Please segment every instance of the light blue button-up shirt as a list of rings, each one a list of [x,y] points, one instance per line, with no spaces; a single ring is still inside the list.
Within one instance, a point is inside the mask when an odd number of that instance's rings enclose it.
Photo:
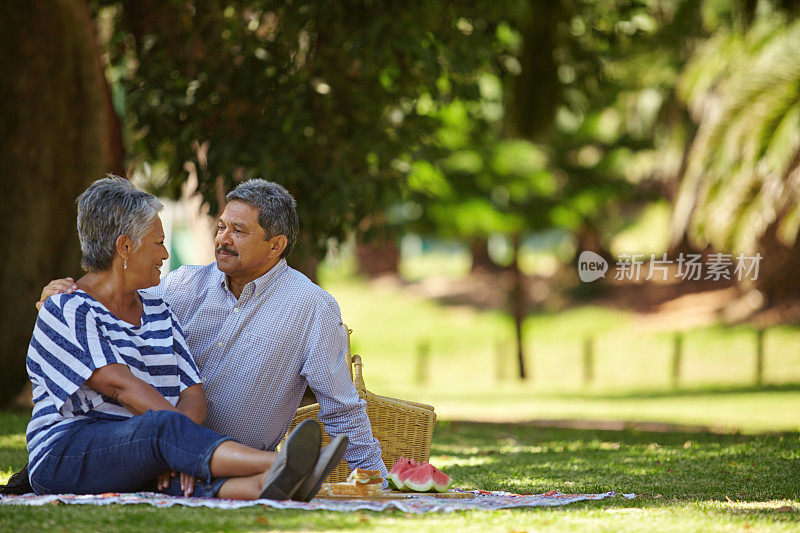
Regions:
[[[365,401],[358,397],[345,360],[346,336],[338,305],[333,297],[281,259],[270,271],[245,286],[238,300],[228,288],[225,275],[213,263],[205,266],[183,266],[164,277],[159,286],[147,290],[164,299],[172,308],[183,327],[188,345],[199,369],[208,403],[208,414],[204,425],[254,448],[273,450],[286,432],[307,386],[314,392],[320,405],[319,417],[330,436],[346,434],[350,440],[344,458],[353,469],[357,467],[380,470],[385,478],[387,472],[382,460],[380,444],[373,438]]]

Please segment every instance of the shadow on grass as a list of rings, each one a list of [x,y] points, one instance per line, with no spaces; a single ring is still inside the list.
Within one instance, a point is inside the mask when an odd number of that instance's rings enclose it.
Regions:
[[[617,392],[604,390],[596,391],[589,390],[564,392],[554,391],[541,391],[531,390],[528,396],[535,398],[566,400],[582,399],[595,400],[624,401],[642,399],[659,399],[740,394],[756,395],[765,394],[800,392],[800,383],[787,383],[783,384],[757,386],[753,385],[706,385],[702,386],[639,390],[633,389],[622,390]],[[475,397],[501,400],[509,398],[509,393],[501,388],[494,391],[481,391],[474,393]],[[441,400],[464,400],[464,393],[444,391],[436,394],[437,398]]]
[[[776,514],[781,504],[773,504],[772,508],[736,507],[734,502],[758,502],[800,499],[800,479],[796,474],[800,433],[786,433],[778,435],[749,435],[672,431],[665,432],[537,427],[529,424],[491,423],[450,421],[438,423],[434,437],[431,461],[453,477],[457,487],[534,494],[555,490],[567,493],[597,493],[609,491],[638,494],[634,501],[618,498],[574,504],[562,509],[534,509],[543,513],[573,513],[588,509],[606,509],[612,518],[617,508],[620,513],[648,512],[673,513],[679,521],[682,513],[694,513],[698,516],[734,517],[739,515],[779,521],[795,521],[798,513]],[[337,521],[335,528],[365,526],[363,518],[345,520],[335,513],[315,513],[312,523],[307,522],[309,515],[295,512],[264,513],[257,509],[224,512],[178,508],[166,514],[142,507],[128,511],[118,506],[105,510],[60,507],[31,511],[30,521],[38,523],[47,516],[60,522],[68,515],[78,521],[91,515],[90,523],[100,526],[123,518],[137,529],[155,515],[178,526],[202,519],[207,528],[250,527],[269,529],[272,524],[287,529],[321,528],[326,520]],[[25,462],[24,433],[27,416],[0,413],[0,470],[18,469]],[[368,519],[403,518],[397,513],[365,514]],[[16,508],[14,516],[20,519],[29,512]],[[509,519],[525,511],[509,511]]]
[[[0,473],[9,470],[13,472],[18,470],[27,463],[27,453],[25,441],[25,432],[27,424],[30,418],[30,413],[14,412],[0,412]]]
[[[177,507],[158,509],[147,506],[88,506],[0,507],[0,529],[49,530],[56,526],[71,530],[112,530],[123,524],[127,531],[224,530],[330,530],[431,531],[446,528],[459,530],[474,526],[476,520],[505,530],[536,529],[562,523],[565,531],[577,525],[611,529],[642,528],[641,516],[651,530],[663,525],[676,529],[767,528],[774,523],[798,522],[798,513],[777,500],[800,498],[800,482],[796,473],[799,433],[751,436],[728,434],[618,430],[546,428],[523,424],[460,422],[439,422],[434,437],[431,461],[453,477],[458,487],[540,494],[555,489],[566,493],[635,492],[637,499],[613,498],[555,508],[514,509],[496,513],[474,511],[445,514],[411,515],[397,511],[345,513],[266,510],[260,507],[229,510]],[[19,467],[24,461],[24,432],[28,417],[0,413],[0,470]]]
[[[755,395],[779,392],[800,392],[800,383],[784,383],[786,384],[766,385],[759,386],[753,385],[718,385],[695,387],[682,387],[671,389],[636,391],[628,391],[617,393],[611,393],[589,394],[592,398],[612,400],[653,399],[707,395],[751,394]],[[561,395],[554,395],[555,398]]]
[[[449,473],[467,487],[523,493],[540,493],[555,489],[563,492],[590,493],[610,491],[641,494],[646,497],[723,500],[727,497],[734,499],[757,500],[789,498],[796,499],[800,496],[800,479],[793,473],[800,454],[797,449],[798,434],[744,436],[689,432],[651,432],[631,430],[618,430],[546,428],[522,424],[501,424],[462,422],[441,422],[437,428],[432,451],[434,465],[439,459]]]

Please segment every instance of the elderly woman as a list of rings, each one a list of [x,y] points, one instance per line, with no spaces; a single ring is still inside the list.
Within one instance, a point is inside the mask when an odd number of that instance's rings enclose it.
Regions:
[[[94,493],[136,491],[151,484],[171,494],[243,499],[311,499],[320,485],[322,472],[330,470],[330,461],[339,462],[337,454],[320,454],[320,428],[315,422],[303,423],[289,436],[280,454],[252,449],[199,425],[205,419],[206,407],[202,386],[179,324],[163,300],[141,294],[139,290],[158,284],[162,262],[168,258],[161,221],[157,215],[162,206],[156,198],[133,187],[126,179],[111,177],[95,181],[78,199],[78,229],[86,274],[76,282],[78,291],[49,297],[40,311],[28,351],[27,366],[33,386],[33,415],[27,430],[30,482],[36,493]]]

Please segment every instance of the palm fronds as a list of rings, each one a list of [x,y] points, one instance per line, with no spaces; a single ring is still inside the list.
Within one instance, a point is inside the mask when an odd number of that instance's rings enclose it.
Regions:
[[[688,152],[686,169],[675,205],[673,221],[673,238],[678,239],[685,233],[698,245],[710,244],[719,249],[752,252],[768,228],[777,222],[781,239],[787,244],[793,243],[797,237],[800,218],[796,206],[800,197],[800,22],[785,26],[779,18],[761,19],[744,35],[731,32],[719,32],[702,47],[684,70],[678,90],[698,124],[698,132]]]

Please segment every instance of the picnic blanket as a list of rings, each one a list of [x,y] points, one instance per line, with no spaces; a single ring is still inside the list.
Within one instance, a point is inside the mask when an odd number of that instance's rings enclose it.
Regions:
[[[474,491],[463,491],[472,493],[475,497],[459,499],[439,499],[421,494],[412,498],[397,500],[337,500],[317,498],[308,503],[289,500],[281,501],[264,499],[249,501],[185,497],[172,497],[157,493],[148,492],[126,493],[109,493],[97,495],[73,495],[67,494],[38,496],[34,494],[18,496],[0,496],[0,505],[17,505],[38,506],[55,503],[95,505],[122,504],[147,504],[162,508],[178,505],[222,509],[235,509],[258,505],[279,509],[324,510],[346,512],[359,510],[384,511],[394,508],[407,513],[450,512],[468,510],[496,510],[512,508],[560,506],[580,501],[604,499],[619,496],[629,499],[634,498],[636,494],[619,494],[612,492],[597,494],[568,494],[555,491],[534,495],[523,495],[506,492]]]

